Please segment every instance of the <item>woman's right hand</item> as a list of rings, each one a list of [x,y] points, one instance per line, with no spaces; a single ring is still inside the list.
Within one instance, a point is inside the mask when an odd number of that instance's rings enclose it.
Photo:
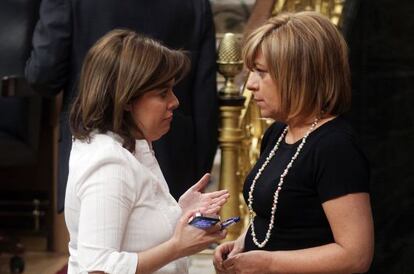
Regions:
[[[220,190],[212,192],[206,193],[202,193],[205,188],[210,180],[210,174],[206,173],[196,184],[191,187],[180,197],[178,202],[183,211],[184,212],[195,209],[199,208],[203,214],[212,215],[217,215],[221,208],[226,202],[230,195],[227,190]]]
[[[226,242],[222,244],[217,247],[214,253],[213,263],[217,273],[226,273],[226,269],[223,266],[223,262],[228,258],[230,258],[235,255],[241,253],[244,249],[244,234],[237,239],[238,240]]]
[[[211,243],[217,242],[225,238],[226,234],[226,230],[219,230],[221,229],[220,225],[216,225],[211,228],[207,230],[200,229],[188,224],[189,219],[194,215],[195,215],[196,211],[189,211],[182,216],[178,222],[173,236],[171,240],[174,244],[176,250],[180,257],[188,256],[196,253],[202,250],[207,248]]]

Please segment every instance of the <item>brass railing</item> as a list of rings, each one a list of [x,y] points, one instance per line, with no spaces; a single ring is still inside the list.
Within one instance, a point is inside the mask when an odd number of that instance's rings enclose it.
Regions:
[[[221,151],[221,163],[219,187],[222,189],[228,189],[231,196],[230,200],[220,213],[222,218],[238,215],[242,217],[242,222],[235,226],[229,228],[229,232],[228,239],[235,239],[240,233],[243,228],[248,226],[249,221],[246,206],[242,194],[243,183],[249,171],[259,157],[261,139],[264,132],[270,122],[260,117],[260,112],[257,106],[252,99],[251,91],[242,87],[241,95],[234,82],[235,75],[241,71],[241,67],[240,44],[237,38],[231,34],[226,34],[219,46],[219,58],[218,63],[219,67],[219,71],[225,78],[225,85],[220,91],[220,102],[221,122],[219,139]],[[342,12],[346,0],[278,0],[275,5],[272,14],[275,15],[281,12],[294,12],[306,10],[311,10],[319,12],[327,16],[337,26],[341,26]]]

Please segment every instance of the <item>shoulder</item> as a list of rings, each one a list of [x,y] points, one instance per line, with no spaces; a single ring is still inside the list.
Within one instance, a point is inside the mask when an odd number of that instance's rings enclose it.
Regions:
[[[315,158],[319,164],[332,166],[332,165],[336,166],[341,165],[345,167],[349,170],[355,169],[369,171],[369,163],[361,147],[356,133],[350,124],[346,120],[341,117],[339,117],[329,122],[321,128],[315,134],[312,146],[315,148]]]
[[[78,190],[85,189],[89,186],[97,185],[113,188],[121,186],[124,191],[129,191],[133,193],[137,186],[141,184],[140,176],[143,172],[143,167],[136,159],[134,155],[122,147],[122,142],[113,135],[109,134],[93,134],[89,142],[77,140],[74,141],[70,155],[69,164],[69,175],[68,184],[75,184]],[[115,184],[111,182],[119,182]]]
[[[347,148],[353,147],[359,149],[358,137],[356,133],[352,127],[346,120],[341,117],[338,117],[321,126],[315,133],[315,145],[318,150],[329,150],[337,148],[337,149],[346,147]]]
[[[111,168],[124,170],[126,172],[134,167],[130,163],[135,160],[134,155],[122,146],[122,141],[120,137],[112,133],[98,133],[96,134],[92,134],[89,141],[74,140],[70,157],[70,168],[82,168],[82,165],[91,168],[99,168],[103,166],[111,166]]]
[[[109,132],[107,133],[92,133],[89,140],[85,141],[76,139],[74,139],[73,144],[73,150],[85,151],[88,150],[88,152],[97,155],[103,155],[101,156],[110,155],[114,155],[121,156],[124,149],[122,146],[122,139],[115,134]]]
[[[315,131],[312,139],[309,139],[309,146],[314,147],[314,161],[315,181],[321,201],[325,201],[351,193],[364,192],[369,192],[370,170],[368,161],[359,145],[356,134],[348,122],[339,117],[324,125]]]

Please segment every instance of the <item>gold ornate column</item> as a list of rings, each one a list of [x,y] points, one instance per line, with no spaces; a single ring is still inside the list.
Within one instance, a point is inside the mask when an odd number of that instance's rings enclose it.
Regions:
[[[245,99],[240,93],[234,82],[234,77],[241,72],[243,64],[241,57],[241,45],[233,33],[226,33],[223,38],[219,46],[217,63],[219,72],[225,77],[225,85],[219,92],[220,103],[221,123],[219,131],[219,140],[221,151],[221,168],[219,185],[221,189],[227,189],[230,194],[230,198],[220,213],[222,220],[234,216],[240,216],[241,214],[239,207],[240,203],[239,196],[241,181],[240,175],[238,171],[238,163],[240,148],[243,137],[243,133],[240,127],[240,115],[243,108]],[[241,222],[228,228],[228,235],[227,239],[232,240],[238,237],[242,228]]]

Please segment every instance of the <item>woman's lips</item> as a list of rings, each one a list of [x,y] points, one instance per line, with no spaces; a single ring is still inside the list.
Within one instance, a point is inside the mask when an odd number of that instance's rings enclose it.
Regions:
[[[264,100],[254,98],[254,100],[256,103],[257,104],[264,102],[262,101]]]

